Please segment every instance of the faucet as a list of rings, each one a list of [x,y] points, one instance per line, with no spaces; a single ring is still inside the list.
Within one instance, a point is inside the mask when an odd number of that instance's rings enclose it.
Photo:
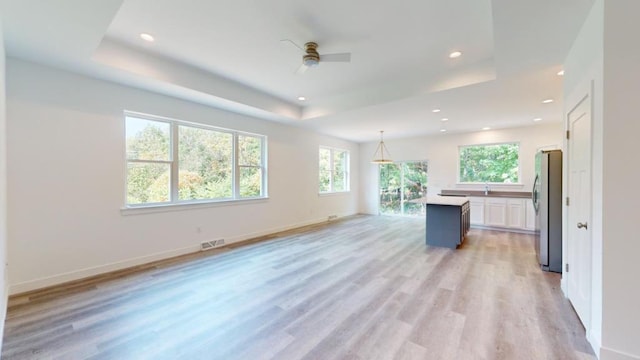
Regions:
[[[485,184],[485,186],[484,195],[487,196],[489,194],[490,190],[488,183],[487,181]]]

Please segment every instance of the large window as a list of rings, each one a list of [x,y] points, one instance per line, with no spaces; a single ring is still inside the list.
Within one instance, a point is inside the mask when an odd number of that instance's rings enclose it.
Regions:
[[[412,201],[427,195],[427,173],[428,167],[426,161],[418,161],[416,162],[405,162],[379,165],[379,213],[385,215],[417,215],[424,214],[424,207],[421,203]]]
[[[492,144],[465,146],[459,147],[459,182],[464,183],[519,183],[519,143],[504,143],[502,144]]]
[[[349,191],[349,151],[325,147],[320,147],[319,152],[319,192],[321,193],[344,192]]]
[[[266,141],[264,136],[164,119],[134,114],[126,114],[127,191],[126,198],[127,206],[157,205],[265,197]]]

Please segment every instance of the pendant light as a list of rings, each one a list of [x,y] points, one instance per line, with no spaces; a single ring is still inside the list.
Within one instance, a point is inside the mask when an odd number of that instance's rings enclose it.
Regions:
[[[380,141],[374,154],[373,158],[372,163],[377,164],[389,164],[394,162],[390,159],[390,157],[389,153],[384,143],[383,138],[383,132],[385,131],[380,131]]]

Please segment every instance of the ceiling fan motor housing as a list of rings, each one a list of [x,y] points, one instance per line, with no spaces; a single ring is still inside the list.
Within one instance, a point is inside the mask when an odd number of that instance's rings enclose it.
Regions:
[[[317,66],[320,60],[320,56],[318,52],[317,51],[317,43],[313,42],[306,42],[305,47],[306,55],[303,56],[303,63],[308,66]]]

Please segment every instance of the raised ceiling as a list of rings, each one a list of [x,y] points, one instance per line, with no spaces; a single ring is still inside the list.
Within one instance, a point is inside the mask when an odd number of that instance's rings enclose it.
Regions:
[[[7,53],[11,56],[54,66],[266,119],[310,128],[320,132],[355,141],[374,141],[382,128],[388,138],[429,134],[475,131],[484,127],[501,128],[533,125],[533,118],[542,118],[538,123],[562,121],[562,78],[556,74],[594,0],[395,0],[306,1],[294,0],[189,0],[185,1],[161,0],[60,0],[48,2],[35,0],[0,0]],[[309,41],[317,42],[319,54],[351,52],[351,63],[321,63],[302,74],[295,73],[302,61],[302,52],[290,43],[302,45]],[[155,41],[150,43],[139,38],[141,33],[153,34]],[[463,52],[461,57],[450,60],[449,55],[454,49]],[[556,99],[550,105],[540,103],[547,98]],[[297,100],[298,96],[306,96],[305,102]]]

